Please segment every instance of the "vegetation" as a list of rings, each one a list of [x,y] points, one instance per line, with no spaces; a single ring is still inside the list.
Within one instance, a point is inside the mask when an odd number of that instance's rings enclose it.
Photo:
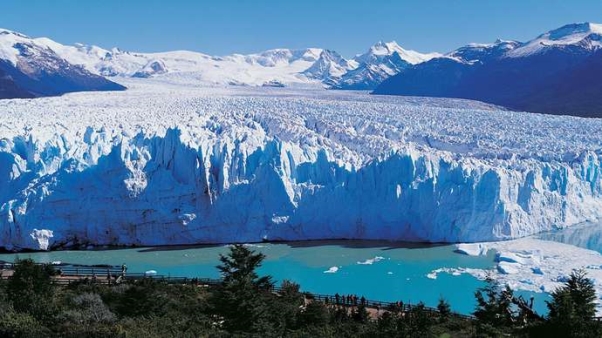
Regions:
[[[53,269],[27,260],[17,262],[13,276],[0,282],[0,337],[291,337],[515,337],[601,337],[600,325],[594,320],[596,298],[592,281],[588,279],[583,271],[575,271],[563,286],[554,292],[548,305],[550,312],[546,319],[534,313],[529,304],[507,287],[503,288],[490,279],[484,287],[474,292],[477,304],[473,317],[460,316],[452,312],[446,300],[441,298],[436,309],[428,308],[422,303],[410,307],[399,304],[384,306],[369,303],[363,299],[349,302],[341,298],[319,298],[300,291],[300,285],[290,281],[284,281],[276,288],[270,276],[258,276],[257,271],[265,257],[242,245],[233,245],[229,253],[221,257],[218,267],[224,281],[215,287],[196,284],[168,284],[158,280],[148,279],[109,285],[83,281],[62,287],[52,284]]]

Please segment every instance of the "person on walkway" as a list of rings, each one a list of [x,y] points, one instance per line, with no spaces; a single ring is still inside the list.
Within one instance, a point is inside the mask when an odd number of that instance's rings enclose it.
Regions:
[[[125,263],[123,263],[121,267],[121,275],[124,279],[125,278],[126,270],[127,272],[127,267]]]

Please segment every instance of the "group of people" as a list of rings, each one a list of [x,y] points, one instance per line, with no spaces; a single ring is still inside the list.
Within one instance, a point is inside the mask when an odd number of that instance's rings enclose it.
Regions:
[[[335,305],[345,305],[356,306],[360,304],[365,306],[366,304],[366,299],[363,295],[359,298],[354,294],[341,295],[337,293],[336,293],[334,297],[334,301]],[[328,298],[326,300],[328,303]],[[359,299],[359,303],[358,302]]]

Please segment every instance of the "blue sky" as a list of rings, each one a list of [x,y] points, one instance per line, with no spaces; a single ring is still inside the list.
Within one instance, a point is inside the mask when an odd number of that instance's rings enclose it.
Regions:
[[[65,44],[79,42],[98,45],[105,48],[118,47],[127,50],[146,52],[186,49],[217,55],[223,55],[235,52],[248,53],[279,47],[295,48],[316,47],[333,49],[348,57],[364,51],[375,42],[395,40],[405,48],[426,52],[435,51],[446,52],[471,42],[491,42],[498,38],[526,41],[541,33],[568,23],[589,21],[602,23],[602,1],[598,0],[406,0],[306,0],[300,1],[280,0],[67,0],[1,0],[0,27],[15,30],[34,37],[45,36]]]

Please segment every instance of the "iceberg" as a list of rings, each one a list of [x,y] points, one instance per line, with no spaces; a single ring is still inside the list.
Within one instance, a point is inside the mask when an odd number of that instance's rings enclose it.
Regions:
[[[432,242],[472,242],[505,240],[602,218],[602,184],[600,172],[602,120],[507,112],[475,101],[371,96],[363,93],[297,90],[283,88],[245,89],[198,88],[164,83],[152,79],[124,80],[130,91],[110,93],[74,93],[62,97],[31,100],[0,100],[0,246],[11,250],[108,245],[148,245],[326,239],[369,239]]]

